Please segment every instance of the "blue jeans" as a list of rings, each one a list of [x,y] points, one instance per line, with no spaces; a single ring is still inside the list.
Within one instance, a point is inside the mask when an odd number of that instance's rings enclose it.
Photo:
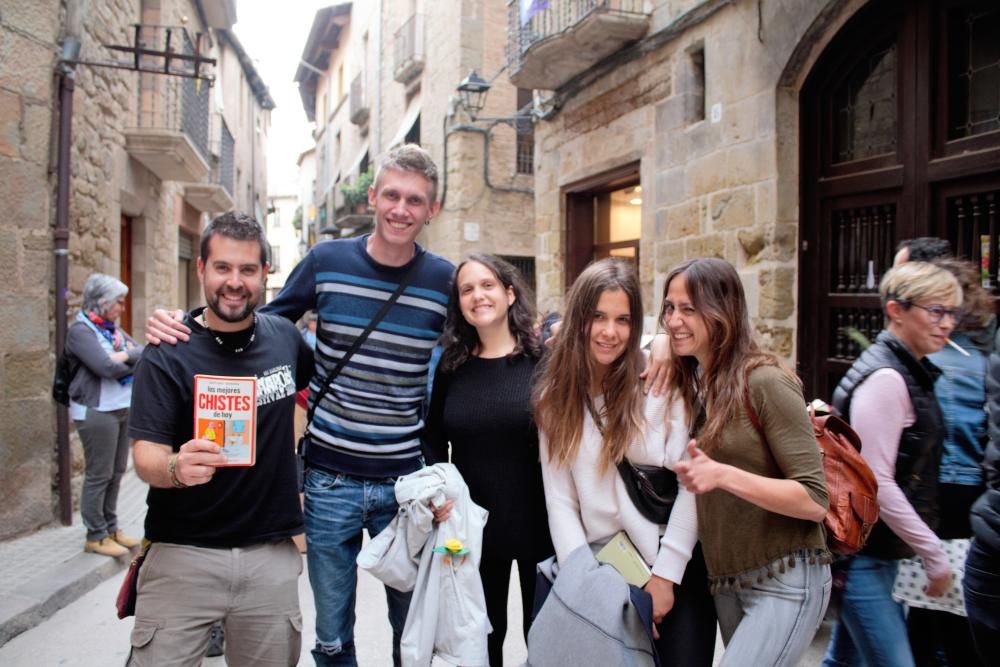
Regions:
[[[984,664],[998,664],[1000,660],[1000,554],[989,551],[980,543],[978,538],[973,538],[967,557],[963,582],[965,604],[977,651]]]
[[[309,577],[316,608],[316,643],[312,652],[316,665],[341,665],[353,667],[357,665],[354,635],[357,571],[356,558],[362,546],[362,530],[366,528],[370,536],[376,535],[390,523],[398,509],[394,493],[394,478],[365,479],[308,468],[304,477],[304,511]],[[386,587],[389,620],[393,631],[393,660],[396,667],[400,665],[399,642],[405,622],[411,595]]]
[[[891,593],[898,568],[898,561],[858,554],[847,565],[847,577],[840,610],[840,620],[834,627],[823,666],[830,667],[913,667],[914,660],[911,652],[903,606],[892,599]]]

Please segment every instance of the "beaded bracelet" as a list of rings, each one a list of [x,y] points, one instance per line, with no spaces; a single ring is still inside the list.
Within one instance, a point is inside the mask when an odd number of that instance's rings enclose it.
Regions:
[[[179,455],[173,455],[168,460],[167,469],[171,485],[175,488],[185,488],[189,485],[185,484],[178,479],[176,469]]]

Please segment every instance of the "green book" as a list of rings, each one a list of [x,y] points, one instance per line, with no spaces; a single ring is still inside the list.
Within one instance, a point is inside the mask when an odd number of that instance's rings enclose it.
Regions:
[[[650,568],[645,562],[636,548],[624,531],[620,531],[612,537],[610,541],[597,552],[595,556],[598,561],[612,565],[620,573],[627,583],[637,586],[641,588],[648,582],[652,575]]]

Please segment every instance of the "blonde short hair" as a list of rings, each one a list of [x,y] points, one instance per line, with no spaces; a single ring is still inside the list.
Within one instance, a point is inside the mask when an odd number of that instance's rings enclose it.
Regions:
[[[438,169],[430,153],[417,144],[405,144],[394,148],[382,157],[377,169],[374,180],[374,188],[377,193],[379,189],[384,171],[391,170],[416,173],[425,177],[430,184],[429,195],[430,203],[437,201],[437,195],[439,184],[439,174]]]
[[[933,298],[940,300],[943,306],[956,307],[962,305],[962,290],[958,281],[950,271],[935,264],[925,262],[911,261],[892,268],[885,274],[880,284],[879,291],[884,309],[889,300],[907,304],[924,299]]]

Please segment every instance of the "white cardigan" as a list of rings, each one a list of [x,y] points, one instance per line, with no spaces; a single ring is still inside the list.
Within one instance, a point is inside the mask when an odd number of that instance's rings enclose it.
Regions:
[[[642,516],[630,498],[617,468],[611,466],[603,474],[599,473],[602,438],[590,414],[585,410],[582,440],[574,461],[568,465],[559,465],[549,459],[548,439],[543,432],[539,433],[542,470],[550,532],[558,560],[564,560],[581,545],[605,541],[620,530],[624,530],[657,576],[680,583],[697,538],[697,520],[694,496],[681,485],[667,527],[661,538],[661,527]],[[649,394],[644,405],[645,431],[640,440],[631,444],[626,455],[632,463],[648,465],[662,465],[672,469],[677,461],[687,458],[686,446],[689,439],[682,402],[678,399],[668,406],[666,396],[655,397]],[[598,413],[603,406],[603,397],[594,401]]]

